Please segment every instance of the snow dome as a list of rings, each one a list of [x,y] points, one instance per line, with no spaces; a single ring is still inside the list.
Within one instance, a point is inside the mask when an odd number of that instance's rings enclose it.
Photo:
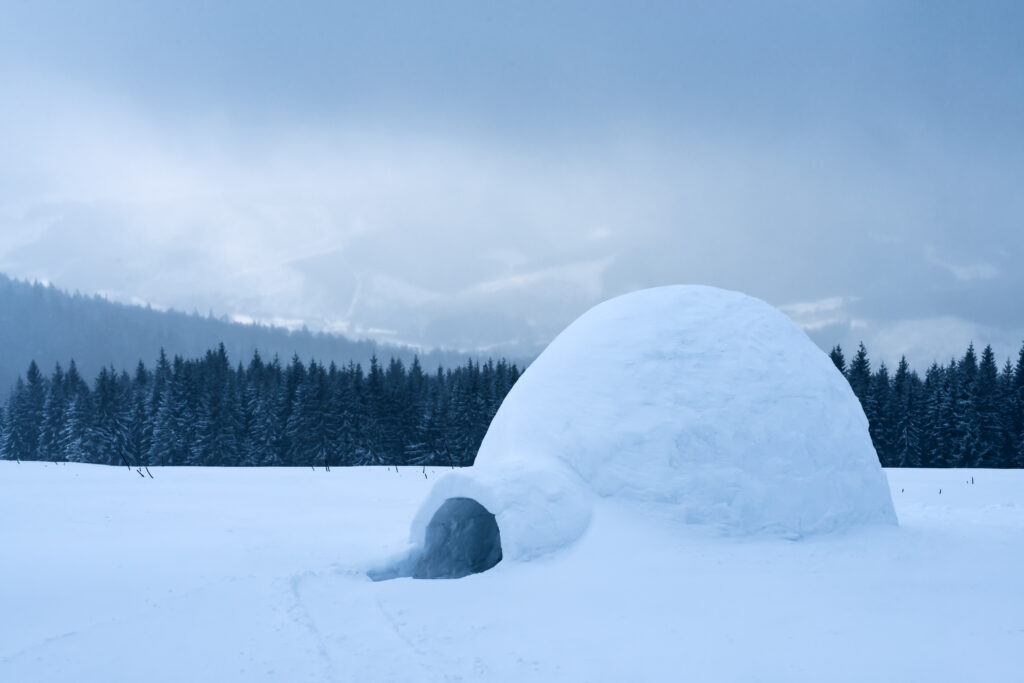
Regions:
[[[522,375],[492,420],[473,467],[440,478],[412,524],[412,540],[434,557],[468,552],[460,538],[483,539],[480,533],[459,534],[460,518],[438,513],[450,499],[469,499],[494,516],[497,528],[487,539],[492,544],[500,533],[499,557],[523,561],[573,542],[587,529],[595,496],[663,507],[683,523],[711,526],[727,534],[775,534],[793,538],[863,523],[896,523],[896,519],[885,476],[872,445],[864,412],[847,382],[828,357],[787,316],[762,301],[742,294],[703,286],[671,286],[636,292],[609,300],[588,311],[562,332]],[[469,551],[470,556],[495,557],[487,545]],[[446,527],[446,534],[427,533],[432,524]],[[440,548],[426,538],[432,535],[448,545]],[[449,567],[436,575],[462,573]]]

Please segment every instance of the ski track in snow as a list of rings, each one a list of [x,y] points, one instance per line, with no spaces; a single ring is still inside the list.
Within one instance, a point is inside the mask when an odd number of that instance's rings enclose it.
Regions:
[[[380,614],[383,616],[393,633],[418,657],[426,658],[429,654],[420,647],[411,639],[405,635],[402,631],[401,625],[395,617],[391,615],[380,598],[376,597],[374,602]],[[424,663],[424,668],[428,668]]]
[[[20,658],[25,657],[36,650],[40,649],[44,649],[53,644],[66,639],[71,638],[77,635],[78,631],[69,631],[69,632],[45,638],[22,649],[16,652],[0,656],[0,664],[9,664]]]
[[[340,680],[335,671],[334,661],[328,651],[321,633],[302,601],[300,593],[300,585],[303,580],[321,574],[309,571],[292,576],[288,582],[291,601],[289,612],[293,619],[305,627],[313,637],[317,645],[317,650],[324,663],[324,680],[330,683],[336,683]]]
[[[402,680],[410,670],[416,671],[415,680],[462,680],[446,676],[429,663],[434,654],[425,649],[403,631],[401,619],[390,612],[380,597],[376,595],[364,572],[355,570],[335,570],[323,572],[304,572],[293,577],[290,583],[294,602],[296,620],[304,625],[316,638],[331,681],[363,681],[374,674],[364,671],[367,662],[378,662],[373,666],[382,666],[384,662],[397,671],[391,676],[384,676],[381,680]],[[331,627],[342,615],[358,615],[360,629],[342,634],[332,634]],[[327,630],[322,632],[318,617]]]
[[[331,571],[306,571],[292,576],[288,582],[292,602],[289,613],[293,620],[307,629],[317,644],[317,650],[324,663],[324,680],[332,683],[367,680],[353,671],[346,676],[343,672],[347,664],[351,665],[358,655],[375,650],[387,650],[393,660],[397,653],[405,652],[412,656],[398,658],[423,671],[417,680],[456,680],[443,675],[429,664],[432,653],[424,649],[403,632],[400,619],[390,613],[381,598],[366,590],[345,591],[346,598],[337,606],[339,613],[358,614],[360,619],[367,620],[363,625],[366,632],[362,642],[355,638],[338,639],[335,647],[331,646],[330,640],[321,630],[302,592],[312,592],[316,585],[327,591],[336,590],[340,582],[351,582],[349,586],[364,588],[367,581],[365,573],[357,570],[335,569]]]

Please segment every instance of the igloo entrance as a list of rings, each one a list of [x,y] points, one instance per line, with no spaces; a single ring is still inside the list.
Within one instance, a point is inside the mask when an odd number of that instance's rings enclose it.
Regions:
[[[374,571],[369,574],[372,580],[384,580],[408,576],[419,579],[453,579],[488,570],[502,560],[502,554],[499,530],[495,516],[477,501],[470,498],[459,497],[446,499],[435,513],[426,528],[424,544],[421,550],[391,568]]]

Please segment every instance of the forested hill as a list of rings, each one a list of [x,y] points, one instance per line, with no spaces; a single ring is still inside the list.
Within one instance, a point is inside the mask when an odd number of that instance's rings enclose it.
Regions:
[[[321,362],[343,365],[351,361],[367,365],[374,354],[381,358],[396,357],[408,365],[416,351],[403,347],[382,345],[371,341],[355,341],[339,336],[236,323],[210,317],[115,303],[100,297],[68,293],[53,287],[14,280],[0,274],[0,396],[6,397],[16,379],[33,359],[46,374],[59,362],[65,365],[73,358],[84,377],[93,379],[103,367],[130,368],[162,347],[170,356],[197,357],[222,342],[232,358],[250,358],[257,348],[268,360],[277,355],[286,361],[296,354],[307,361],[314,358]],[[462,365],[469,356],[452,352],[432,352],[420,355],[421,362],[427,367]]]

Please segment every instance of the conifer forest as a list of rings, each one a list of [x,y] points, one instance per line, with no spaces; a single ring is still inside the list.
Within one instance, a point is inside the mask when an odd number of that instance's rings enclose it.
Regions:
[[[1024,346],[1020,351],[1015,366],[1008,358],[1000,370],[991,346],[985,346],[979,359],[972,343],[960,359],[952,358],[945,366],[934,361],[922,378],[903,357],[892,374],[884,362],[872,371],[867,350],[862,343],[848,365],[841,347],[835,346],[830,353],[832,360],[847,378],[868,419],[871,437],[882,465],[888,467],[947,467],[1024,468]]]
[[[416,358],[407,366],[397,358],[383,365],[374,357],[366,370],[354,362],[342,367],[302,362],[296,355],[286,364],[254,354],[247,365],[232,367],[222,344],[196,360],[160,355],[152,370],[140,362],[132,374],[105,367],[90,385],[79,373],[73,360],[65,368],[58,364],[47,377],[33,361],[0,411],[0,459],[95,463],[135,467],[159,465],[268,466],[430,465],[459,467],[471,465],[491,419],[520,374],[519,367],[505,360],[467,363],[459,367],[426,372]],[[868,419],[873,443],[883,466],[1024,468],[1024,346],[1015,364],[1008,359],[1000,369],[990,346],[978,356],[972,344],[960,359],[930,365],[922,378],[903,357],[893,373],[883,362],[873,369],[863,343],[849,362],[838,345],[829,356],[847,378]]]
[[[505,361],[481,363],[469,361],[464,366],[425,373],[416,358],[407,367],[396,358],[384,366],[373,357],[367,370],[352,362],[343,367],[302,362],[296,355],[286,364],[254,355],[246,367],[232,367],[222,344],[199,359],[168,358],[161,352],[153,370],[140,363],[132,374],[103,368],[90,387],[71,361],[66,370],[58,365],[48,378],[31,362],[24,378],[19,378],[3,413],[0,456],[7,459],[82,462],[134,466],[170,465],[257,466],[439,465],[456,467],[470,465],[493,415],[519,375],[518,367]]]

